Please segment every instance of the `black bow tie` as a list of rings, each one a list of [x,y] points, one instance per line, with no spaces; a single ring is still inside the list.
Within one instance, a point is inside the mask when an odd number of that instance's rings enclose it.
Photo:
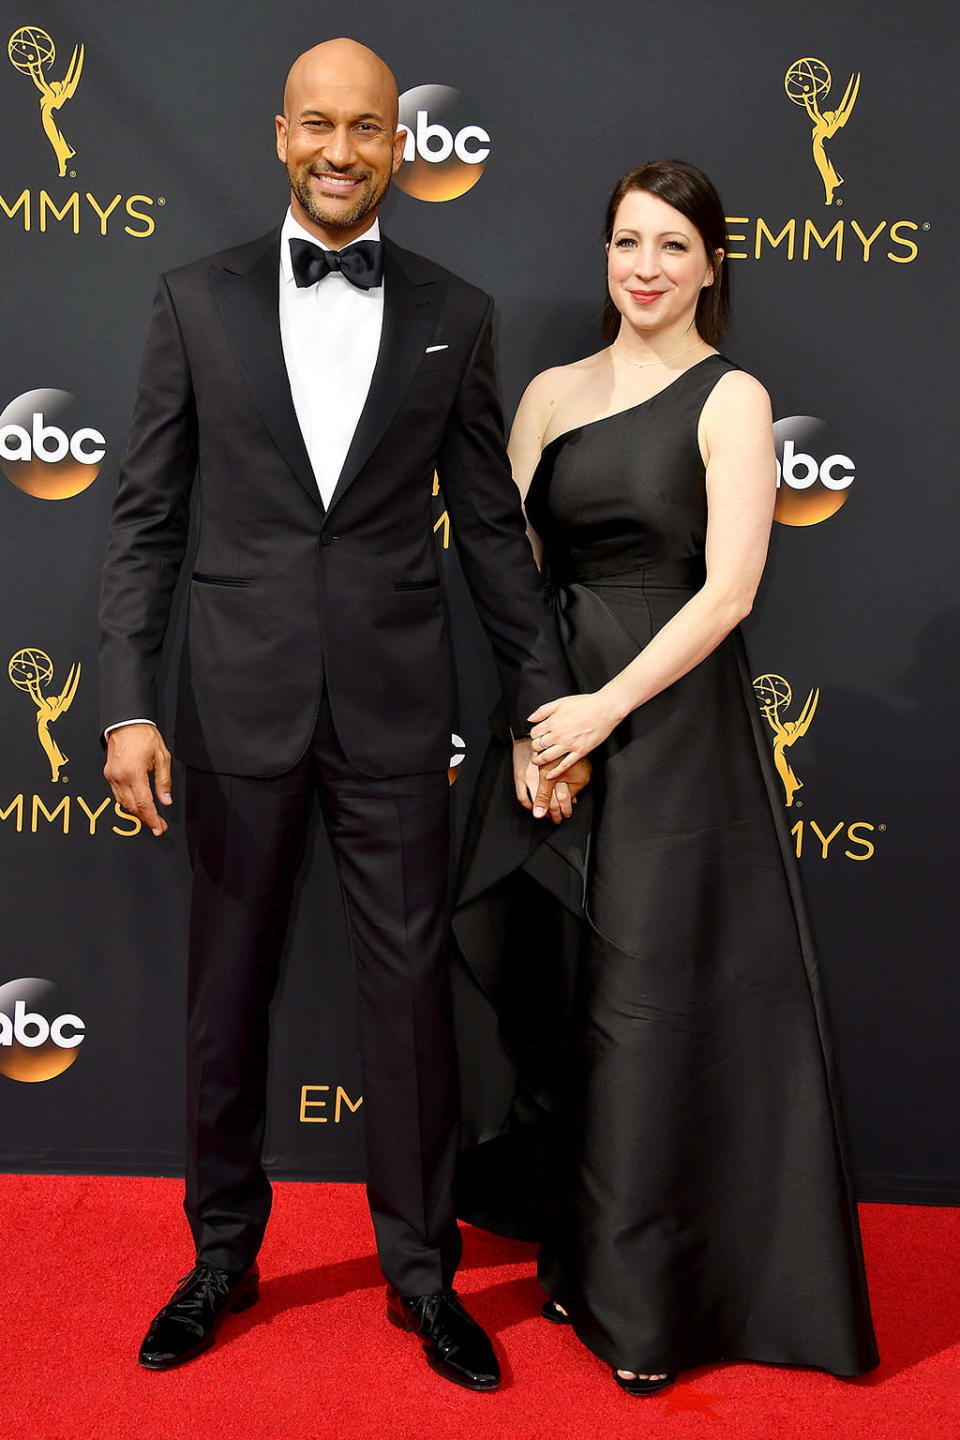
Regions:
[[[308,287],[323,279],[329,273],[339,271],[353,285],[362,290],[367,290],[382,284],[383,248],[380,241],[359,241],[339,251],[327,250],[311,242],[293,237],[289,242],[294,277],[298,288]]]

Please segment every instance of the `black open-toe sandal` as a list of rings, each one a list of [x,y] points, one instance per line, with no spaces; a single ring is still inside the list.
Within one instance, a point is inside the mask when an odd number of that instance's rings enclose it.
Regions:
[[[658,1379],[642,1378],[638,1376],[628,1379],[619,1375],[618,1370],[615,1366],[612,1371],[613,1377],[619,1387],[631,1396],[647,1396],[655,1394],[667,1388],[675,1383],[677,1379],[677,1374],[667,1374],[662,1378]]]
[[[545,1319],[554,1324],[561,1325],[567,1325],[571,1323],[569,1317],[559,1306],[556,1301],[552,1299],[548,1299],[541,1308],[540,1314]]]

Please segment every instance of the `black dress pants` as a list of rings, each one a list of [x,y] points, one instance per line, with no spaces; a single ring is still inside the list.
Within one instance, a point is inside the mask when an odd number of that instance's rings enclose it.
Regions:
[[[447,887],[450,792],[446,772],[373,780],[353,768],[341,750],[325,699],[311,748],[294,769],[276,778],[257,779],[188,771],[185,826],[193,871],[188,1002],[187,1166],[185,1207],[199,1259],[232,1270],[250,1265],[257,1254],[270,1211],[271,1187],[262,1167],[269,1028],[268,1016],[314,794],[317,790],[340,881],[356,972],[364,1083],[367,1189],[381,1264],[387,1280],[404,1296],[431,1294],[450,1286],[462,1250],[453,1197],[457,1126],[456,1077],[447,965]],[[324,937],[317,935],[317,962],[323,964]]]

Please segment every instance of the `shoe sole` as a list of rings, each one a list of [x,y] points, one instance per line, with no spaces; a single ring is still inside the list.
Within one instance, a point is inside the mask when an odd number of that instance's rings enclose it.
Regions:
[[[441,1377],[464,1388],[479,1392],[495,1391],[501,1384],[501,1377],[491,1380],[472,1380],[458,1373],[446,1366],[431,1353],[426,1344],[421,1341],[428,1366]],[[417,1333],[404,1317],[399,1315],[388,1305],[386,1311],[387,1320],[395,1327],[406,1333]]]
[[[254,1290],[240,1297],[223,1311],[203,1341],[183,1354],[171,1360],[153,1360],[139,1356],[137,1361],[141,1367],[156,1372],[171,1370],[196,1358],[207,1351],[214,1343],[219,1327],[228,1314],[239,1314],[252,1307],[259,1300],[259,1289]]]

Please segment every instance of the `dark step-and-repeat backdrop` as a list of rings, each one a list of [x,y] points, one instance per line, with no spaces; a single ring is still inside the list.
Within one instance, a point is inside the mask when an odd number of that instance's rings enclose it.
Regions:
[[[266,231],[282,217],[287,193],[272,134],[286,68],[296,53],[348,26],[396,69],[409,136],[406,159],[384,213],[389,232],[494,293],[499,305],[498,355],[508,416],[532,373],[596,349],[603,288],[602,212],[616,176],[648,158],[677,155],[698,162],[716,181],[729,213],[736,325],[725,351],[766,383],[774,399],[781,477],[771,565],[748,632],[757,691],[816,922],[836,1021],[860,1191],[866,1198],[960,1203],[957,1145],[960,989],[954,912],[960,671],[954,311],[958,222],[953,92],[960,23],[946,2],[774,5],[765,0],[680,0],[669,6],[492,0],[480,6],[365,4],[356,23],[287,0],[72,4],[25,0],[0,39],[0,243],[3,257],[0,401],[0,1160],[4,1169],[173,1173],[180,1169],[186,868],[180,810],[159,843],[109,798],[97,733],[96,610],[99,562],[157,272]],[[359,1179],[363,1099],[353,1032],[352,981],[326,841],[318,832],[302,883],[275,1015],[269,1157],[279,1175]],[[462,726],[452,743],[457,815],[463,819],[495,690],[492,667],[457,567],[441,494],[434,511],[462,656]]]

